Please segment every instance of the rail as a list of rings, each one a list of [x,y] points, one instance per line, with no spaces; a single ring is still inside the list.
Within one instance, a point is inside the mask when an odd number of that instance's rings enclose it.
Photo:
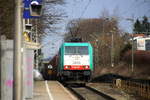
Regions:
[[[113,98],[97,90],[91,87],[87,86],[84,87],[92,91],[97,94],[102,96],[108,100],[117,100]]]
[[[86,100],[83,96],[73,89],[69,86],[67,86],[68,89],[80,100]]]
[[[84,86],[83,88],[87,89],[98,95],[103,97],[107,100],[117,100],[113,98],[97,90],[93,88],[88,86]],[[87,99],[74,89],[70,86],[67,86],[68,89],[75,95],[76,95],[79,100],[87,100]]]

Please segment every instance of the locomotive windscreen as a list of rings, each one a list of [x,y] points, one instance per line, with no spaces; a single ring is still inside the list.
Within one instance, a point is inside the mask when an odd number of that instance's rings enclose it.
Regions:
[[[65,49],[65,55],[88,55],[88,47],[86,46],[66,46]]]

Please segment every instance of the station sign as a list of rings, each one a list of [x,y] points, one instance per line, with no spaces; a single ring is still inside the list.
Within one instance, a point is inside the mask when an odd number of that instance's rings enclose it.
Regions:
[[[24,43],[26,48],[30,49],[34,49],[35,50],[40,49],[40,43],[30,42],[25,41]]]

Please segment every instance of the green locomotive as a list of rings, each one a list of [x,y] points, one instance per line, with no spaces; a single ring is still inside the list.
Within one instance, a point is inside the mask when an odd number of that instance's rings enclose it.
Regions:
[[[59,53],[58,57],[59,55],[59,62],[57,70],[57,76],[58,76],[60,80],[67,81],[89,81],[91,78],[92,73],[93,69],[93,51],[92,47],[90,43],[76,42],[78,43],[74,42],[69,42],[67,43],[63,43],[61,47],[60,48]]]

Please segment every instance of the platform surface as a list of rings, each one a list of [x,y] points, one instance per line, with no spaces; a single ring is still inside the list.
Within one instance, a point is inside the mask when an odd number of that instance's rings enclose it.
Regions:
[[[25,100],[77,100],[77,98],[73,95],[64,87],[57,81],[35,81],[34,84],[33,98],[28,98]]]

